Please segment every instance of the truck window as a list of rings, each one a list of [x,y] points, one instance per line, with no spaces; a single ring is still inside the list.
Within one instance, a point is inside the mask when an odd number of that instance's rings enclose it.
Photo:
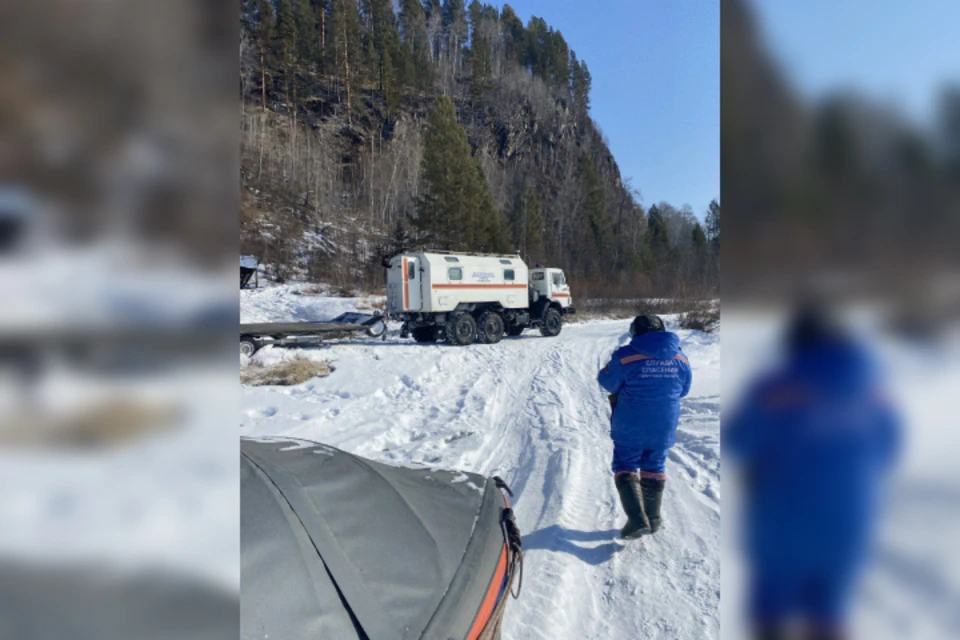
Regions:
[[[542,272],[536,272],[532,275],[532,279],[537,281],[542,280],[544,280],[544,273]]]
[[[450,281],[458,280],[462,280],[462,268],[458,267],[448,269],[448,277]]]
[[[443,259],[448,262],[458,262],[458,258],[450,256],[447,256]]]
[[[412,280],[415,279],[416,275],[415,264],[414,262],[409,262],[408,265],[408,279]]]
[[[505,269],[504,272],[504,280],[507,281],[514,281],[515,279],[515,271],[512,269]]]
[[[565,283],[564,273],[553,273],[552,276],[553,286],[563,286]]]
[[[500,262],[501,264],[510,265],[511,263],[511,261],[506,259],[501,259]]]

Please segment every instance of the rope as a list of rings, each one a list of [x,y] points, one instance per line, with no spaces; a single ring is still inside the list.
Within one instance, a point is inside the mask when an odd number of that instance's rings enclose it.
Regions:
[[[508,552],[508,561],[504,594],[497,603],[486,625],[477,640],[499,640],[507,599],[506,594],[511,595],[514,599],[518,598],[522,588],[523,572],[523,562],[522,539],[511,507],[507,507],[503,511],[501,518],[501,527]],[[506,483],[496,476],[496,485],[501,491],[513,495]],[[514,592],[513,585],[515,577],[517,581],[517,586]]]

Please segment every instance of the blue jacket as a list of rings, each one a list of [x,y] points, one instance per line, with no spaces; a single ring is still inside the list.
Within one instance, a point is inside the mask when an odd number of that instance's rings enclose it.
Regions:
[[[612,421],[611,435],[615,441],[629,445],[632,449],[666,449],[674,444],[679,415],[679,399],[688,394],[693,375],[688,361],[681,349],[678,336],[670,332],[651,332],[634,337],[629,344],[615,351],[610,361],[599,373],[598,382],[609,393],[618,395]]]
[[[731,419],[722,421],[722,455],[737,458],[746,472],[745,525],[747,552],[760,567],[782,573],[794,571],[842,571],[856,567],[865,555],[877,510],[881,483],[895,456],[899,441],[899,423],[889,403],[880,392],[879,370],[866,348],[850,338],[821,344],[790,357],[778,370],[760,379]]]

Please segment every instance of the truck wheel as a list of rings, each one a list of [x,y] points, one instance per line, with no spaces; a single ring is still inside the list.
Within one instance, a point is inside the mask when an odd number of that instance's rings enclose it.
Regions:
[[[511,325],[506,328],[507,335],[513,337],[520,336],[523,332],[526,327],[522,325]]]
[[[254,355],[259,348],[254,339],[246,337],[240,339],[240,355],[250,357]]]
[[[562,317],[559,311],[552,307],[547,309],[544,316],[542,325],[540,329],[543,336],[553,337],[560,334],[562,327]]]
[[[504,322],[502,316],[498,313],[494,311],[486,311],[480,315],[477,323],[478,327],[478,336],[479,342],[486,344],[496,344],[502,339],[504,332]]]
[[[419,327],[412,330],[412,335],[415,341],[419,343],[433,343],[437,341],[437,336],[434,327]]]
[[[445,336],[448,343],[452,345],[460,345],[464,346],[472,344],[477,339],[477,325],[475,320],[471,314],[461,312],[453,315],[448,321],[445,327]]]

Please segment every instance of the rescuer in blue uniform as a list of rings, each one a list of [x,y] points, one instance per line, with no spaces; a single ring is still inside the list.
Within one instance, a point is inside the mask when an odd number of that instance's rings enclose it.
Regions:
[[[662,319],[654,314],[636,317],[630,328],[631,342],[615,351],[610,361],[599,373],[598,382],[609,393],[613,409],[611,435],[614,442],[613,469],[617,489],[628,521],[621,531],[622,538],[633,538],[656,532],[662,524],[660,509],[665,482],[665,462],[668,449],[674,444],[680,409],[680,399],[689,393],[692,377],[690,364],[680,347],[678,335],[665,330]]]
[[[823,311],[813,308],[799,312],[787,334],[783,363],[757,381],[731,419],[723,421],[723,456],[730,456],[744,470],[744,533],[749,571],[748,604],[757,639],[788,638],[788,624],[797,617],[804,628],[802,638],[838,639],[847,637],[846,624],[850,597],[868,552],[870,537],[877,516],[882,480],[888,473],[898,450],[900,426],[897,417],[881,390],[881,376],[867,347]]]

